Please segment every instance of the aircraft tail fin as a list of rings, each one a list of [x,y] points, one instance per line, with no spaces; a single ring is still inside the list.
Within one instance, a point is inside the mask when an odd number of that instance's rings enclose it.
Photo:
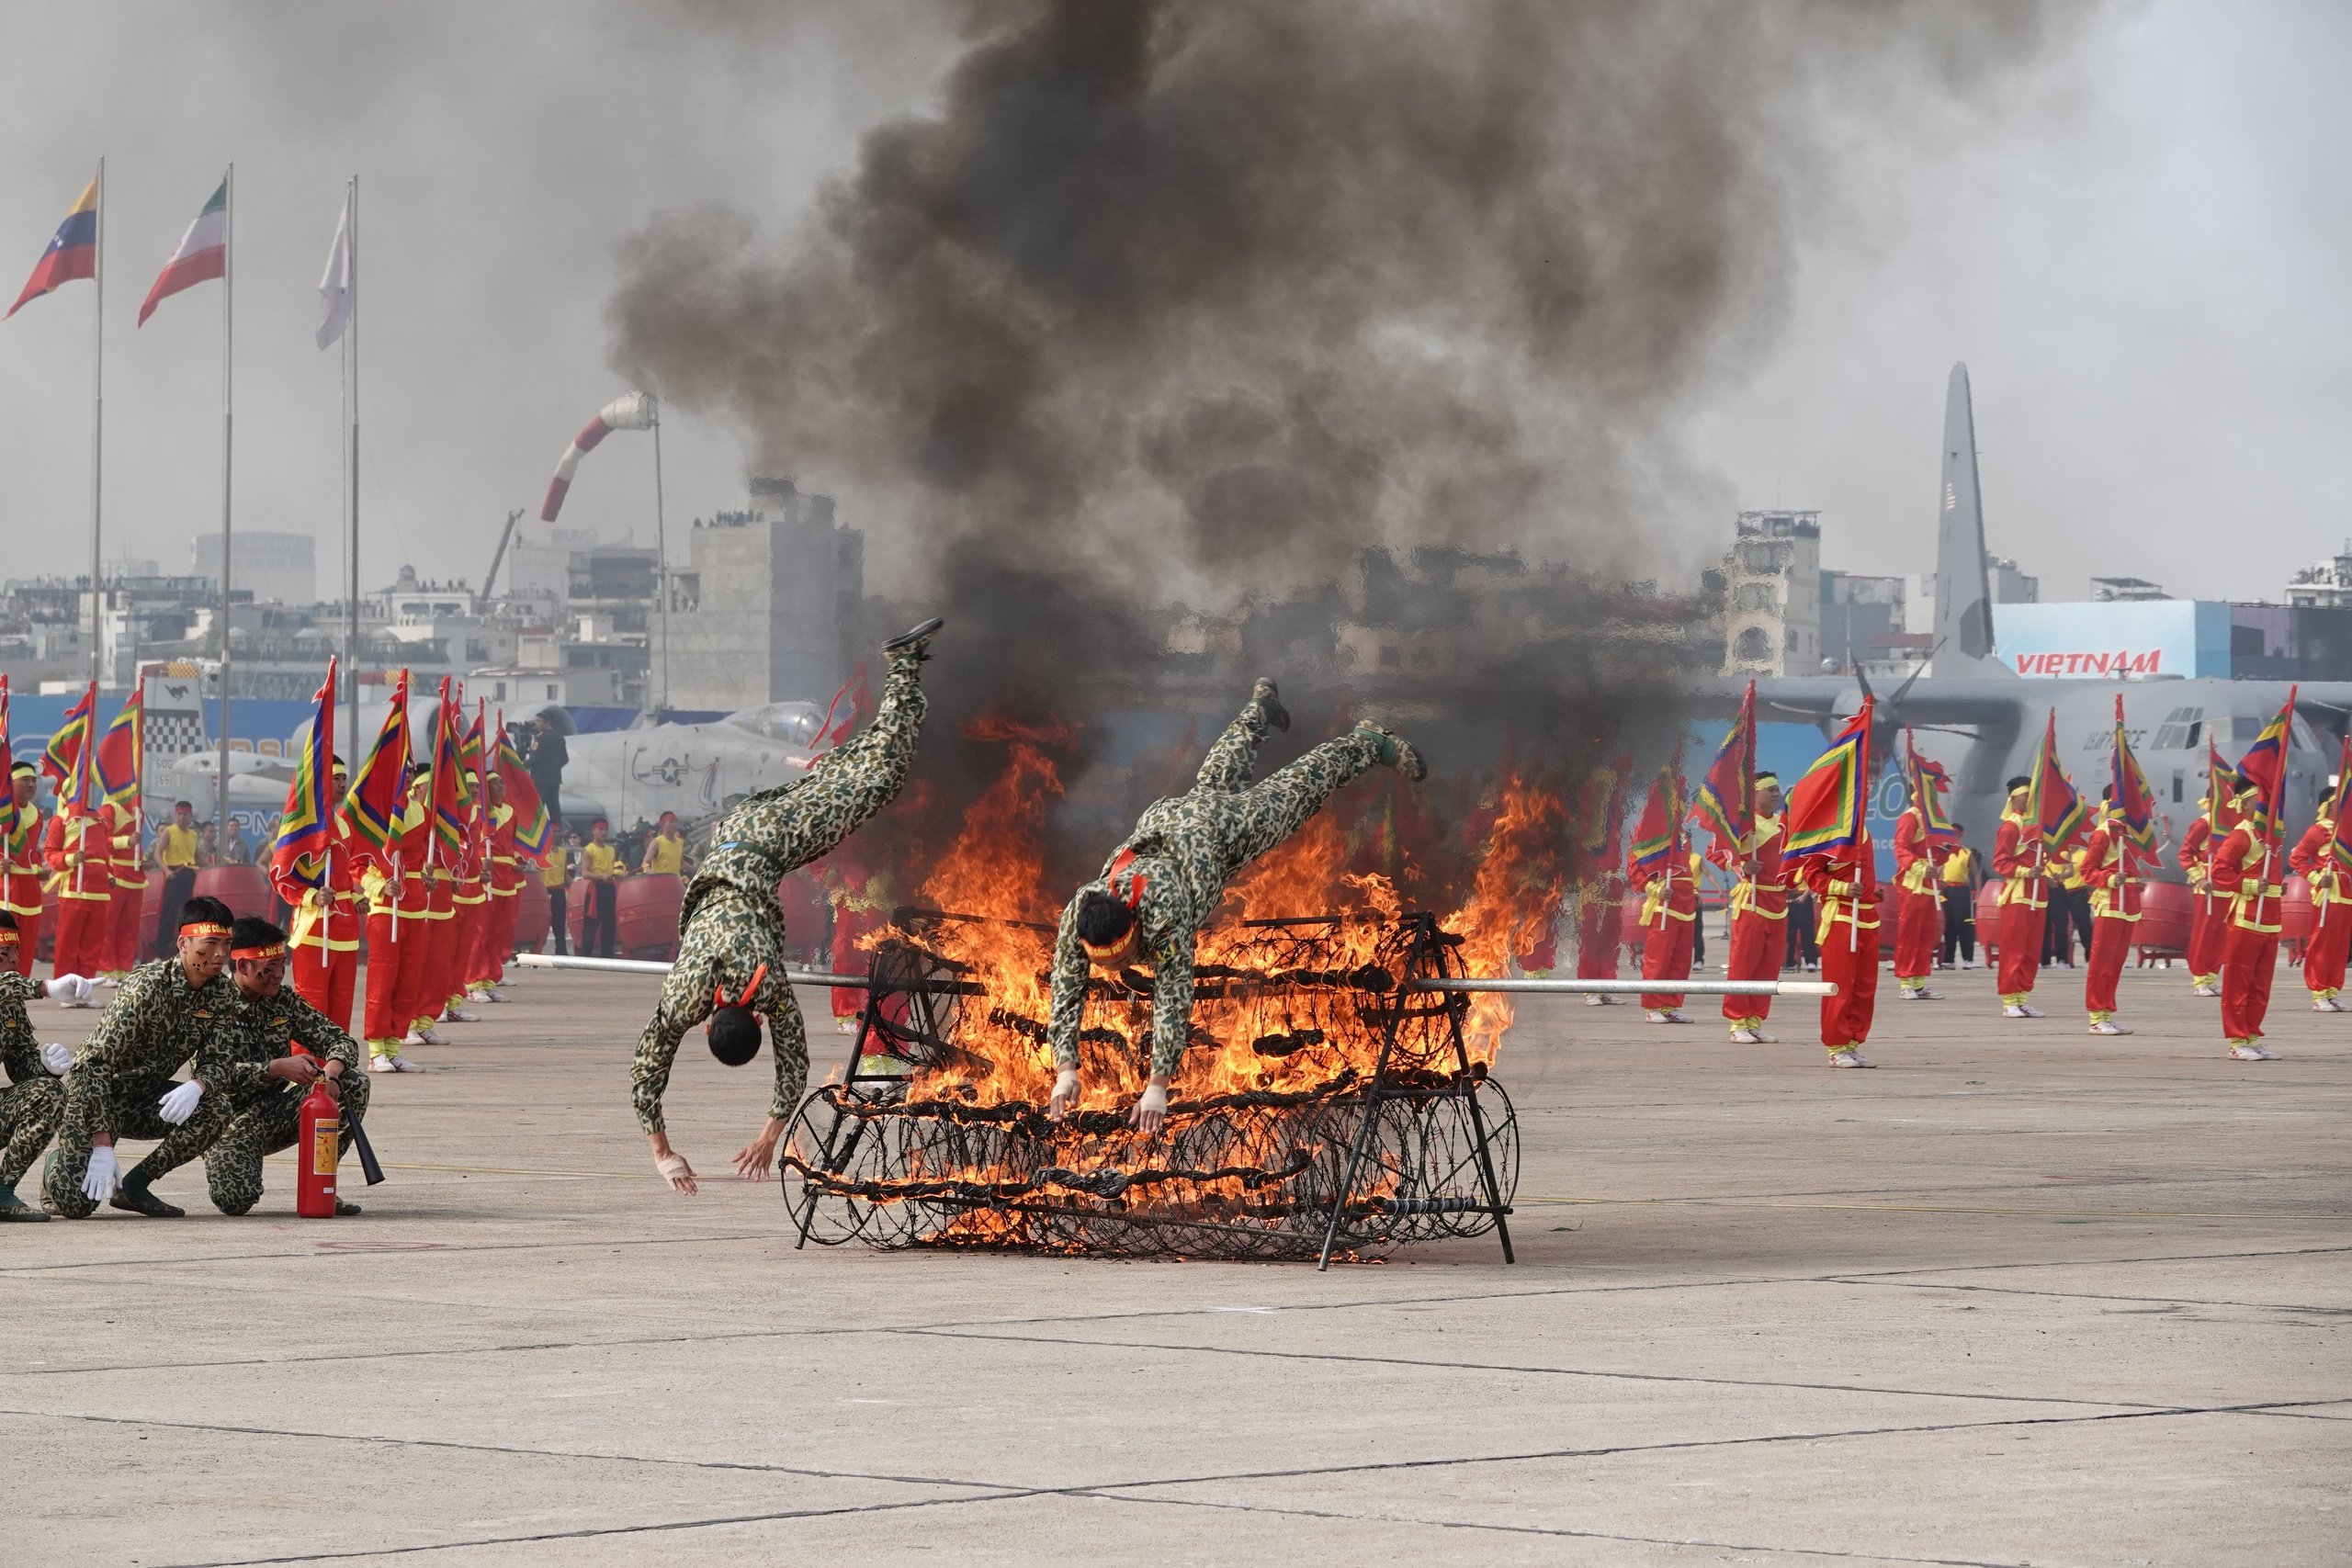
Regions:
[[[1938,677],[1983,676],[2013,672],[1996,656],[1989,567],[1984,537],[1970,384],[1965,364],[1955,363],[1949,382],[1936,560],[1933,674]]]

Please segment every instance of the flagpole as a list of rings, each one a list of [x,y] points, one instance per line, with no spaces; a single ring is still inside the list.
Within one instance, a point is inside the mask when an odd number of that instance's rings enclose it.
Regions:
[[[106,159],[102,155],[97,164],[97,197],[95,229],[94,287],[94,404],[90,581],[91,604],[89,665],[92,681],[101,675],[101,606],[100,600],[103,422],[103,330],[104,236],[106,215],[104,188]]]
[[[223,434],[220,671],[220,728],[217,755],[216,836],[224,847],[229,830],[232,641],[231,637],[232,564],[233,298],[233,166],[231,163],[224,175],[222,281],[223,285]]]
[[[667,581],[666,536],[662,455],[662,421],[657,401],[652,424],[653,449],[657,514],[657,585],[661,595],[660,613],[661,671],[660,686],[660,707],[666,712],[670,705],[669,654],[670,594]]]
[[[349,181],[349,240],[345,283],[350,313],[345,331],[348,380],[349,508],[347,560],[346,677],[349,684],[350,732],[356,756],[359,733],[360,675],[359,671],[360,493],[358,297],[357,292],[358,219],[357,177],[356,173]]]

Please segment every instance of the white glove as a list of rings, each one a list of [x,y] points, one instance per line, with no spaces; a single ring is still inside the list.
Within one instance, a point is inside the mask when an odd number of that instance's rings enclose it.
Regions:
[[[115,1150],[110,1145],[93,1147],[83,1184],[84,1194],[94,1201],[102,1201],[111,1196],[117,1187],[118,1163]]]
[[[47,985],[47,996],[68,1006],[83,1006],[88,1002],[94,991],[93,981],[72,973],[53,977]]]
[[[180,1084],[159,1098],[159,1113],[164,1121],[175,1126],[185,1124],[193,1113],[205,1090],[203,1085],[196,1080]]]
[[[61,1043],[51,1043],[42,1046],[40,1053],[40,1059],[45,1068],[51,1076],[61,1077],[66,1075],[70,1069],[73,1058],[70,1050]]]
[[[1049,1101],[1049,1117],[1057,1121],[1067,1115],[1075,1106],[1080,1092],[1080,1072],[1074,1067],[1064,1067],[1059,1070]]]

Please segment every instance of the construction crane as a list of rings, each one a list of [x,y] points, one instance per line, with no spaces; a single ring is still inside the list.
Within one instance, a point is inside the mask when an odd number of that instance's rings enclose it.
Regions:
[[[487,572],[480,596],[480,608],[486,608],[492,595],[495,579],[519,521],[524,513],[522,509],[510,510]]]

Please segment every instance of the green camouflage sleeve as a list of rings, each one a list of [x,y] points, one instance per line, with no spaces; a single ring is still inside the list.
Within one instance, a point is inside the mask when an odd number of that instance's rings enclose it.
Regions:
[[[169,1007],[163,992],[168,984],[164,966],[149,965],[135,969],[121,982],[96,1025],[74,1056],[65,1085],[69,1105],[81,1102],[89,1125],[109,1133],[118,1121],[112,1089],[119,1075],[140,1071],[139,1049],[155,1031],[170,1027]]]
[[[23,1003],[31,998],[42,994],[41,984],[8,970],[0,972],[0,1070],[5,1070],[8,1083],[22,1083],[49,1077],[39,1055],[39,1043]]]
[[[46,990],[44,983],[9,970],[0,970],[0,1005],[14,1003],[20,1008],[23,1003],[45,996]]]
[[[1189,1041],[1194,984],[1193,946],[1189,935],[1180,942],[1170,942],[1154,953],[1155,972],[1153,994],[1152,1048],[1151,1071],[1154,1076],[1172,1078]]]
[[[1076,932],[1076,913],[1086,888],[1069,902],[1063,911],[1055,942],[1050,988],[1051,1009],[1046,1039],[1057,1068],[1076,1068],[1080,1063],[1079,1049],[1088,964]]]
[[[205,1085],[208,1091],[236,1100],[247,1100],[266,1089],[271,1051],[257,1020],[249,1018],[243,1006],[232,1006],[220,1018],[196,1053],[191,1078]]]
[[[349,1073],[365,1066],[357,1043],[351,1036],[288,987],[277,999],[288,1005],[292,1038],[304,1045],[323,1061],[332,1060],[342,1062]]]

